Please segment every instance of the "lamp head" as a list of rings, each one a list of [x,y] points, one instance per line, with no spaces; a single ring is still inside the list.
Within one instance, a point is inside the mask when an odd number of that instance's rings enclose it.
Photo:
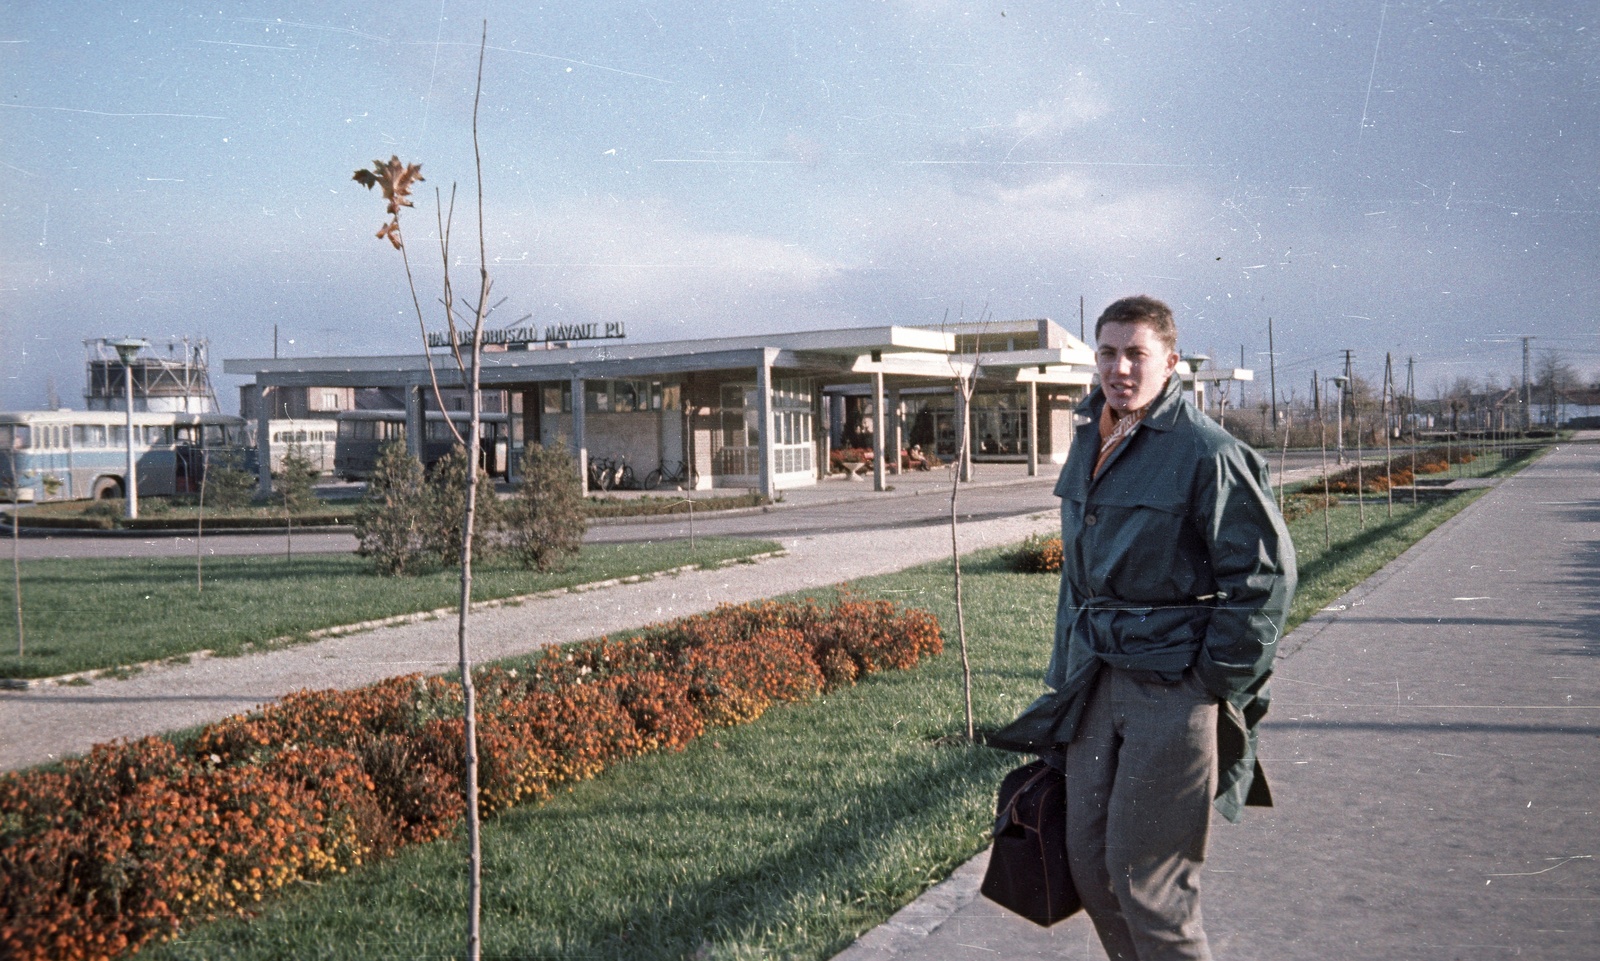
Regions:
[[[109,342],[117,352],[121,361],[125,365],[131,365],[138,352],[149,345],[146,341],[136,338],[123,338]]]

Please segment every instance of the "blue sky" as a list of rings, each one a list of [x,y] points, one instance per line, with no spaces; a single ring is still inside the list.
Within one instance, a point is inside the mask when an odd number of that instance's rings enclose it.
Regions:
[[[51,381],[65,404],[81,405],[83,338],[209,336],[215,359],[271,355],[274,324],[285,355],[403,352],[420,343],[397,253],[372,235],[384,218],[381,201],[349,180],[353,170],[396,153],[428,178],[406,232],[427,302],[439,291],[432,188],[460,184],[453,254],[458,291],[475,280],[470,123],[479,29],[490,31],[481,115],[488,258],[501,306],[491,323],[624,321],[634,341],[939,320],[945,316],[1053,317],[1075,331],[1081,296],[1091,319],[1111,298],[1145,291],[1177,308],[1184,348],[1266,369],[1266,318],[1274,318],[1282,393],[1342,364],[1343,349],[1375,380],[1385,351],[1416,359],[1420,392],[1461,375],[1520,373],[1522,335],[1600,373],[1600,11],[1576,0],[1284,4],[1275,2],[962,3],[922,0],[829,3],[661,2],[550,4],[441,0],[180,3],[7,0],[0,32],[0,350],[0,407],[42,406]],[[236,408],[236,379],[218,377],[225,409]]]

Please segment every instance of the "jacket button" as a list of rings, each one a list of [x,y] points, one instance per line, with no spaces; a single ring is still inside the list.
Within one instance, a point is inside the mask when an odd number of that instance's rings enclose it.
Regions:
[[[1096,515],[1091,513],[1086,515],[1084,519],[1084,524],[1087,526],[1093,526],[1097,524],[1098,519]]]

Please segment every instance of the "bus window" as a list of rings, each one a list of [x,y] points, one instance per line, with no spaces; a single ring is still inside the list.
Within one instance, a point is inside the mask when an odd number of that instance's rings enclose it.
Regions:
[[[6,425],[0,425],[0,449],[23,449],[30,446],[30,427],[24,424]]]
[[[123,426],[112,426],[109,430],[109,446],[114,447],[127,447],[127,442],[126,428]]]
[[[225,446],[225,433],[222,425],[207,424],[202,426],[204,446],[208,448]]]

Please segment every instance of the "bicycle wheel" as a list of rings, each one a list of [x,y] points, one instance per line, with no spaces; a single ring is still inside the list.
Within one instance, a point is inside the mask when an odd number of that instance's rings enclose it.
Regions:
[[[663,473],[661,469],[657,468],[649,472],[646,476],[644,484],[645,489],[650,490],[655,490],[659,485],[663,478]]]
[[[637,490],[639,486],[636,476],[631,466],[624,464],[617,473],[617,488],[623,490]]]

